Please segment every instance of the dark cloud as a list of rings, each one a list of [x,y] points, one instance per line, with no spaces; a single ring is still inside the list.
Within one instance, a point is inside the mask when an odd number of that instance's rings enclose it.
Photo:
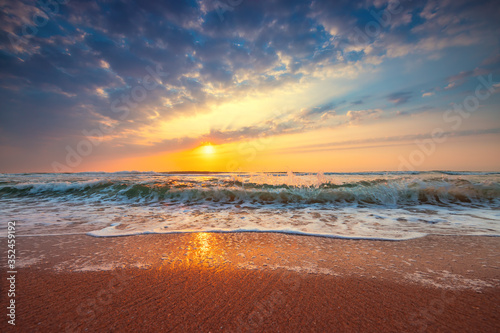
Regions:
[[[407,103],[409,101],[413,94],[414,93],[406,91],[403,91],[399,92],[395,92],[390,94],[386,96],[388,100],[396,105],[399,105]]]

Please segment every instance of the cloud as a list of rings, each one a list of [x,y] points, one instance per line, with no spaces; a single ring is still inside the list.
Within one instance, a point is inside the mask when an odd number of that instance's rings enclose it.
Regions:
[[[404,91],[400,91],[402,92],[398,92],[392,93],[386,96],[386,97],[388,100],[396,105],[399,105],[407,103],[413,95],[412,92]]]
[[[332,102],[330,103],[325,104],[318,106],[304,109],[299,113],[298,118],[302,120],[308,120],[318,118],[320,118],[324,120],[328,117],[335,115],[335,107],[338,105]]]
[[[476,77],[482,75],[488,74],[489,72],[488,70],[481,68],[478,67],[473,70],[465,71],[463,71],[458,74],[452,76],[447,79],[448,80],[448,84],[444,89],[444,90],[448,90],[456,88],[464,84],[468,78],[472,77]]]
[[[414,115],[426,112],[435,110],[436,108],[432,106],[426,105],[422,105],[424,106],[421,106],[403,111],[398,110],[396,113],[396,115],[400,116],[409,115]]]
[[[362,121],[369,119],[374,119],[379,118],[383,111],[379,109],[370,109],[368,110],[348,111],[346,115],[349,120],[350,124],[356,124]]]

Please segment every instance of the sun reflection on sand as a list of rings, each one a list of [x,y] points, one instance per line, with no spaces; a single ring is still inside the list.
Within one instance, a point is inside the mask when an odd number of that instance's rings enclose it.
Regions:
[[[193,233],[190,243],[190,255],[193,260],[193,263],[199,263],[204,266],[208,265],[210,267],[213,265],[222,264],[225,260],[226,253],[223,247],[219,243],[217,237],[210,233],[204,232]]]
[[[210,256],[211,252],[211,250],[210,241],[212,237],[210,233],[209,233],[199,232],[201,233],[196,233],[195,239],[197,243],[197,251],[195,252],[198,252],[199,256],[204,257]]]

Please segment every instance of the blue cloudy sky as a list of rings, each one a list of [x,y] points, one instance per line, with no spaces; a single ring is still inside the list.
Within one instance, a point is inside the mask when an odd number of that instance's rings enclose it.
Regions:
[[[253,0],[99,1],[54,0],[50,1],[0,1],[0,172],[156,170],[269,171],[273,170],[340,171],[416,169],[495,170],[500,169],[500,9],[497,1],[430,0],[426,1],[337,1]]]

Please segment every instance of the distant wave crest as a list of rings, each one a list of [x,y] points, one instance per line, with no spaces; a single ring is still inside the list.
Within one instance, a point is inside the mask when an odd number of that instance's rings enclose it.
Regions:
[[[209,201],[226,203],[237,202],[261,203],[358,203],[387,205],[408,204],[441,204],[461,202],[482,204],[496,202],[500,197],[500,184],[493,182],[478,183],[462,179],[447,180],[438,178],[423,179],[378,179],[337,184],[329,182],[319,182],[315,184],[290,184],[277,181],[256,183],[232,177],[221,179],[213,176],[202,180],[179,179],[175,178],[165,180],[151,179],[143,181],[131,179],[98,179],[78,181],[46,182],[36,182],[13,184],[6,182],[0,183],[0,197],[26,196],[79,198],[86,197],[102,200],[146,201],[147,202],[169,200],[187,202]]]

